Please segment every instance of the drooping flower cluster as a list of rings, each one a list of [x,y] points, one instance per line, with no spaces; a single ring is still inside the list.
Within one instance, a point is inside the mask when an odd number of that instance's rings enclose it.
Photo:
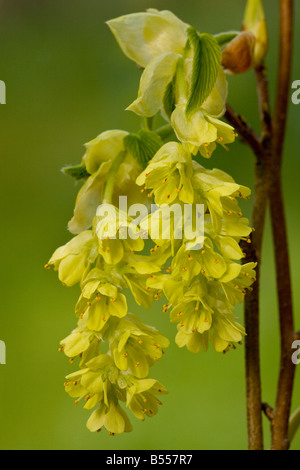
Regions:
[[[229,175],[217,169],[207,170],[193,157],[199,154],[209,158],[219,142],[223,147],[235,140],[234,128],[219,119],[224,113],[227,94],[227,82],[221,64],[221,49],[215,37],[199,33],[167,11],[150,10],[145,13],[132,14],[108,22],[123,52],[143,68],[137,99],[128,108],[144,118],[148,125],[157,113],[161,113],[174,133],[174,140],[164,143],[163,134],[148,127],[135,134],[120,130],[105,131],[88,144],[80,166],[65,169],[68,173],[84,181],[77,198],[73,217],[69,223],[69,230],[76,236],[55,252],[46,267],[54,266],[63,285],[70,286],[80,283],[81,294],[75,308],[78,319],[77,329],[61,341],[61,348],[72,363],[79,357],[79,370],[67,376],[65,388],[76,404],[82,399],[87,410],[96,407],[86,424],[92,432],[104,427],[112,434],[131,431],[131,424],[121,402],[139,419],[156,414],[160,400],[157,396],[167,392],[157,380],[148,378],[150,368],[162,355],[170,342],[153,327],[147,326],[127,310],[127,293],[129,289],[137,304],[146,308],[165,295],[164,313],[170,312],[171,322],[177,323],[176,343],[194,352],[207,348],[210,340],[217,351],[232,350],[245,334],[243,327],[236,322],[233,312],[235,304],[243,301],[244,294],[255,280],[254,263],[241,264],[243,253],[239,244],[241,240],[250,241],[250,228],[239,207],[238,198],[249,198],[250,190],[234,182]],[[128,205],[142,203],[147,207],[152,200],[157,210],[137,220],[117,205],[119,196],[126,196]],[[203,225],[203,231],[195,231],[195,220],[200,209]],[[179,216],[174,223],[171,213],[176,206]],[[170,222],[167,228],[161,229],[161,219]],[[188,218],[184,210],[187,204],[190,208]],[[150,255],[144,250],[151,242]],[[145,232],[152,240],[145,241]]]

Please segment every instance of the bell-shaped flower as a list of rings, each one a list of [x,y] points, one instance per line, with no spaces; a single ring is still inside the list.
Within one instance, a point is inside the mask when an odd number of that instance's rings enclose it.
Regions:
[[[48,263],[49,266],[53,265],[55,271],[58,271],[58,275],[60,280],[64,285],[71,286],[81,281],[83,277],[87,274],[92,264],[95,260],[97,256],[97,241],[92,231],[85,231],[75,237],[66,244],[55,251]]]
[[[103,204],[98,207],[96,216],[94,222],[95,231],[99,241],[99,252],[107,264],[118,264],[123,258],[126,252],[142,251],[144,247],[144,242],[141,237],[140,230],[136,224],[130,219],[126,213],[112,205],[113,204]]]
[[[111,161],[123,151],[124,151],[124,139],[128,134],[128,132],[121,130],[109,130],[102,133],[95,138],[89,142],[85,144],[86,152],[83,158],[83,163],[85,166],[88,173],[92,175],[97,171],[102,163],[106,161]]]
[[[143,421],[145,419],[145,415],[150,417],[156,414],[158,410],[158,405],[163,404],[156,396],[168,393],[164,386],[160,384],[157,380],[151,379],[140,379],[130,378],[131,386],[127,388],[126,399],[126,405],[132,412],[137,418]]]
[[[129,133],[121,130],[113,130],[104,132],[90,142],[85,144],[86,152],[83,158],[83,163],[90,175],[81,188],[77,196],[75,205],[73,218],[69,222],[68,227],[71,232],[76,234],[91,227],[97,208],[103,201],[103,195],[108,174],[113,162],[121,152],[125,151],[124,139]],[[145,195],[142,194],[134,182],[141,170],[140,166],[128,152],[119,167],[116,176],[116,182],[112,196],[112,203],[118,204],[120,194],[128,197],[128,205],[139,202],[145,202]]]
[[[225,313],[220,313],[216,315],[215,314],[214,319],[212,341],[213,346],[217,352],[221,352],[226,351],[228,347],[234,343],[238,343],[242,341],[243,337],[245,334],[245,329],[239,324],[234,320],[234,315],[230,313],[224,314]]]
[[[216,252],[212,242],[210,238],[206,237],[204,239],[204,243],[201,249],[197,250],[187,251],[184,245],[181,247],[172,261],[172,271],[173,275],[180,274],[183,280],[190,282],[195,277],[199,275],[200,273],[206,277],[217,279],[222,277],[226,271],[227,267],[226,261],[224,259],[220,254]]]
[[[134,13],[110,20],[107,23],[115,37],[120,47],[126,56],[144,68],[155,58],[166,52],[173,52],[177,54],[182,54],[187,40],[186,29],[190,26],[180,21],[171,11],[159,11],[155,9],[150,9],[143,13]]]
[[[226,300],[218,298],[211,298],[211,302],[210,304],[213,310],[211,317],[210,328],[201,332],[195,328],[188,331],[188,329],[184,327],[183,322],[178,325],[178,332],[175,340],[177,345],[180,347],[186,346],[188,350],[194,353],[198,353],[203,348],[205,352],[208,349],[209,341],[211,341],[215,350],[218,352],[225,352],[229,349],[235,349],[234,343],[239,343],[245,334],[244,328],[235,321],[235,318]]]
[[[251,289],[250,285],[251,286],[256,279],[255,268],[257,263],[252,262],[241,265],[234,263],[230,264],[227,271],[224,275],[219,281],[226,296],[229,302],[233,305],[237,303],[242,303],[247,289]]]
[[[161,357],[163,353],[163,349],[169,346],[169,341],[153,328],[146,326],[135,317],[131,315],[120,321],[113,334],[110,339],[110,346],[116,366],[123,371],[128,371],[133,375],[140,378],[144,378],[148,375],[150,366]]]
[[[136,182],[139,186],[144,185],[146,189],[151,189],[154,194],[156,205],[170,204],[177,199],[185,203],[192,203],[194,196],[193,188],[190,181],[193,173],[193,166],[190,153],[180,144],[175,142],[168,142],[157,152],[146,168],[138,177]]]
[[[124,432],[132,432],[132,426],[126,413],[123,409],[119,404],[116,399],[112,399],[109,403],[109,407],[103,403],[100,407],[92,413],[87,423],[87,428],[92,432],[99,432],[103,426],[108,430],[111,435],[120,434]]]
[[[195,192],[195,198],[197,203],[203,203],[207,205],[211,218],[214,229],[219,234],[223,228],[223,235],[239,236],[240,235],[233,235],[235,229],[235,233],[240,233],[242,237],[248,236],[251,230],[248,224],[248,220],[242,217],[242,213],[236,198],[238,197],[248,199],[251,192],[249,188],[238,184],[226,173],[216,169],[211,170],[207,170],[199,165],[193,174],[192,182]]]
[[[99,293],[93,302],[89,302],[88,308],[85,313],[87,320],[87,326],[90,330],[95,331],[101,331],[107,323],[110,317],[114,317],[121,318],[127,315],[127,301],[125,295],[120,292],[116,289],[115,293],[112,292],[112,289],[107,290],[107,285],[100,285],[98,289],[99,289]]]

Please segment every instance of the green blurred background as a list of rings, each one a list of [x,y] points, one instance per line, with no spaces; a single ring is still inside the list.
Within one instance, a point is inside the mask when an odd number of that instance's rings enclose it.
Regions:
[[[170,9],[182,19],[203,31],[214,33],[240,28],[245,0],[110,0],[65,0],[33,1],[1,0],[0,5],[0,79],[7,83],[7,104],[0,109],[1,180],[1,293],[0,338],[5,341],[7,348],[7,365],[0,365],[0,449],[247,449],[245,406],[244,346],[224,356],[211,350],[195,355],[174,345],[175,328],[157,306],[146,313],[132,304],[132,309],[148,323],[156,326],[171,339],[171,345],[165,356],[152,370],[152,375],[164,383],[169,391],[157,416],[142,423],[133,417],[134,432],[111,438],[105,432],[92,434],[84,426],[90,412],[77,407],[64,391],[64,376],[74,370],[65,357],[57,352],[59,341],[75,327],[76,319],[73,310],[78,294],[78,288],[67,289],[61,286],[55,273],[46,271],[43,267],[56,247],[65,243],[70,237],[66,228],[71,215],[78,186],[59,171],[63,165],[80,162],[84,144],[106,129],[119,128],[134,131],[140,126],[139,118],[123,109],[136,97],[140,71],[121,52],[104,22],[110,18],[148,8]],[[268,221],[265,234],[263,255],[261,336],[262,356],[263,400],[274,404],[279,359],[277,305],[271,235]],[[285,151],[284,184],[290,245],[296,319],[298,330],[300,326],[298,306],[300,302],[299,197],[300,144],[299,139],[300,106],[291,105]],[[205,161],[203,165],[219,167],[230,173],[240,183],[253,187],[253,156],[245,145],[239,143],[230,146],[230,152],[216,151],[211,161]],[[252,71],[244,76],[230,79],[229,102],[257,128],[258,118],[254,76]],[[270,37],[268,62],[272,96],[275,88],[278,45],[278,10],[276,0],[265,0]],[[296,63],[297,52],[300,45],[300,6],[297,1],[293,80],[300,79],[300,62]],[[300,379],[298,370],[292,408],[300,406]],[[264,417],[266,448],[269,444],[269,424]],[[300,432],[292,444],[293,449],[300,449]],[[250,216],[252,202],[242,208]],[[242,307],[235,311],[242,321]]]

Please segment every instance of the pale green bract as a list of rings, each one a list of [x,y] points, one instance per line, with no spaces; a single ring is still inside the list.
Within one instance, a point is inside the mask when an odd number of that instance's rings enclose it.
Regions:
[[[140,307],[149,308],[154,301],[164,298],[163,313],[170,313],[170,321],[177,325],[176,344],[194,353],[208,349],[210,342],[216,351],[225,353],[242,341],[245,331],[234,316],[234,305],[242,302],[245,294],[255,280],[255,263],[240,264],[244,254],[240,245],[241,240],[251,243],[249,221],[243,216],[238,200],[250,198],[250,190],[234,181],[232,177],[219,169],[207,170],[194,156],[210,157],[218,142],[224,147],[235,140],[234,128],[219,119],[224,115],[228,89],[225,74],[219,63],[218,42],[208,34],[202,35],[169,12],[150,9],[144,13],[137,13],[110,20],[108,24],[125,55],[143,68],[137,99],[127,108],[142,116],[145,128],[133,134],[117,129],[102,132],[85,145],[85,153],[80,164],[66,169],[67,173],[84,182],[78,194],[69,229],[75,236],[63,246],[57,249],[46,266],[53,266],[63,284],[69,287],[79,283],[81,293],[74,310],[78,320],[76,328],[61,341],[61,348],[72,363],[78,359],[78,370],[66,376],[65,388],[77,405],[82,399],[85,409],[93,410],[86,427],[93,432],[106,428],[111,435],[132,431],[127,410],[140,420],[155,415],[162,403],[159,396],[167,391],[157,380],[149,378],[150,369],[162,356],[170,341],[153,327],[145,325],[138,317],[128,312],[128,291]],[[137,223],[117,206],[119,195],[128,197],[128,204],[154,202],[164,218],[171,220],[170,209],[174,203],[180,208],[188,203],[194,211],[200,203],[204,208],[204,233],[193,240],[177,237],[179,228],[176,224],[166,238],[159,230],[160,219],[154,211]],[[164,132],[152,128],[152,118],[159,112],[168,120],[173,137],[164,140]],[[206,89],[205,78],[209,70],[210,59],[213,72]],[[108,215],[104,220],[97,211],[106,208]],[[143,235],[147,227],[150,240],[146,242]],[[203,100],[194,96],[195,91],[200,90]],[[207,48],[205,57],[201,56],[201,47]],[[201,76],[204,81],[200,87],[196,78]],[[193,227],[192,216],[188,223]],[[150,245],[150,253],[145,252]]]

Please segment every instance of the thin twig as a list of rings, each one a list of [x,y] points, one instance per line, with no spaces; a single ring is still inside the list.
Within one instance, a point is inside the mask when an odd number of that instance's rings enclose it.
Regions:
[[[263,450],[263,436],[261,406],[261,386],[260,363],[259,338],[259,310],[261,253],[264,227],[265,223],[268,197],[268,187],[266,173],[267,168],[260,153],[256,158],[255,173],[254,201],[252,217],[252,223],[255,230],[251,235],[252,244],[245,244],[244,251],[246,255],[243,261],[245,263],[253,261],[257,263],[256,270],[256,281],[253,285],[253,291],[246,294],[244,308],[245,326],[247,334],[245,341],[246,386],[247,410],[248,440],[248,446],[249,450]]]
[[[252,244],[242,243],[242,248],[245,254],[244,264],[252,261],[257,263],[256,270],[256,282],[254,283],[252,292],[247,292],[245,296],[244,308],[245,326],[247,334],[245,341],[246,394],[247,404],[248,450],[263,450],[263,436],[261,406],[261,387],[260,364],[259,339],[259,297],[260,275],[261,253],[268,198],[268,192],[266,158],[266,148],[267,142],[261,143],[259,138],[243,118],[234,111],[228,103],[226,109],[225,117],[228,121],[237,131],[243,139],[250,147],[256,156],[255,175],[254,202],[252,216],[252,224],[255,230],[252,234],[251,238]],[[259,107],[263,107],[262,100]]]
[[[251,148],[256,155],[261,155],[263,151],[261,144],[258,137],[255,132],[239,114],[235,112],[231,106],[228,103],[226,106],[226,111],[224,116],[228,122],[232,125],[242,138]]]

